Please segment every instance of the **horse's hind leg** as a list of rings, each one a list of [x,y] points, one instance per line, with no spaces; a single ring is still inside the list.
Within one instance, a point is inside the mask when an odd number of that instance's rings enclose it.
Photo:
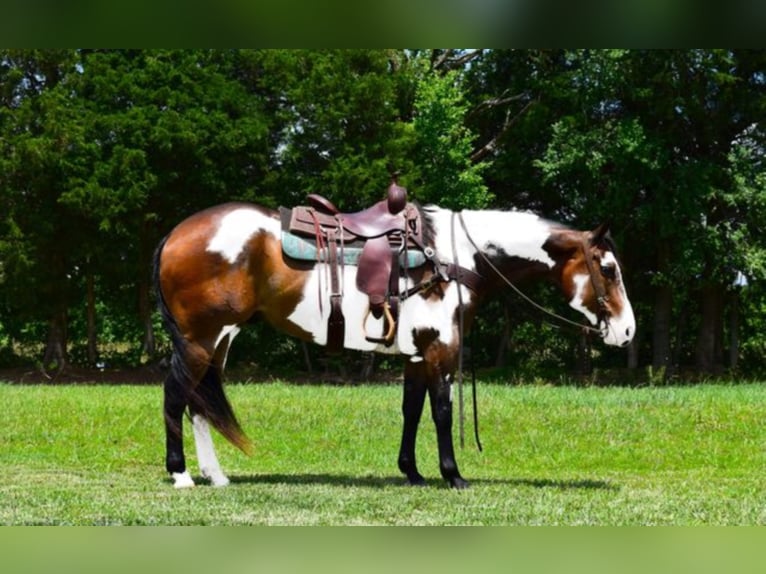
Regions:
[[[201,475],[210,481],[213,486],[219,487],[228,485],[230,481],[222,470],[215,452],[208,419],[194,407],[195,401],[191,401],[190,408],[197,458]],[[208,404],[221,389],[223,371],[225,367],[226,359],[231,342],[239,331],[238,327],[231,327],[222,335],[212,360],[200,382],[196,392],[204,397],[203,402]]]
[[[229,480],[222,471],[215,451],[208,420],[193,407],[190,407],[193,432],[198,463],[201,475],[210,481],[213,486],[225,486],[229,484]],[[220,385],[220,372],[214,363],[209,367],[200,384],[200,392],[204,392],[205,385]]]
[[[164,408],[166,439],[166,469],[170,473],[176,488],[194,487],[194,482],[186,467],[186,463],[183,444],[183,418],[185,410],[191,403],[193,398],[192,394],[204,371],[208,368],[210,355],[200,345],[188,344],[184,350],[182,357],[177,349],[171,361],[171,371],[164,383]]]
[[[192,414],[192,425],[198,462],[201,474],[205,478],[209,479],[212,485],[218,487],[229,485],[229,480],[222,471],[215,452],[208,422],[206,418],[199,414]]]
[[[194,482],[187,471],[183,447],[183,415],[187,405],[187,391],[184,381],[174,369],[173,368],[164,383],[164,410],[166,437],[166,468],[173,479],[175,488],[184,488],[194,486]]]

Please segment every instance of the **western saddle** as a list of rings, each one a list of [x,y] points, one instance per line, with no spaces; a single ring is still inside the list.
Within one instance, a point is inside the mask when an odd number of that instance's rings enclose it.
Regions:
[[[281,209],[283,232],[283,249],[286,255],[296,258],[308,258],[287,250],[285,238],[314,241],[316,245],[303,252],[311,254],[315,261],[328,263],[330,277],[330,315],[328,325],[327,347],[330,352],[338,352],[344,347],[345,323],[341,305],[343,292],[341,276],[343,266],[348,259],[347,252],[356,252],[352,259],[357,266],[356,287],[369,297],[369,312],[376,318],[384,317],[385,334],[381,337],[366,336],[367,340],[389,346],[394,342],[400,300],[426,288],[437,282],[457,279],[473,289],[477,287],[480,276],[467,269],[439,263],[432,247],[424,245],[422,219],[418,207],[407,201],[407,190],[399,185],[394,177],[387,191],[387,197],[368,208],[354,213],[342,213],[331,201],[317,194],[308,194],[307,199],[308,205]],[[433,262],[434,272],[432,277],[405,292],[401,292],[399,282],[401,270],[423,265],[428,261]],[[322,300],[321,287],[319,297],[321,311]]]

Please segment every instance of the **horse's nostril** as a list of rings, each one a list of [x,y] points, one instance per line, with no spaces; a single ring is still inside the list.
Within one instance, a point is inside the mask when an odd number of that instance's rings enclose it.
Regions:
[[[630,327],[627,327],[625,333],[627,337],[630,337],[631,335],[631,331]]]

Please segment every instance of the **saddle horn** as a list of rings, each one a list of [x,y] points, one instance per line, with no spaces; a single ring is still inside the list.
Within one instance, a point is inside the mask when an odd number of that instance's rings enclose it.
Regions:
[[[407,201],[407,189],[398,185],[398,173],[394,173],[387,191],[387,203],[388,209],[391,214],[398,214],[405,208]]]

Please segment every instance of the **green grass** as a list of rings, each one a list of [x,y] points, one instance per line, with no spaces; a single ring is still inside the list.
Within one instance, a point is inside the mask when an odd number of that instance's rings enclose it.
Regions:
[[[161,389],[154,386],[21,386],[0,384],[3,417],[0,432],[0,524],[586,524],[615,525],[766,524],[766,384],[650,388],[597,388],[479,385],[480,422],[484,453],[476,451],[468,423],[466,448],[456,450],[461,472],[473,485],[467,491],[451,491],[439,476],[433,426],[426,406],[418,443],[419,467],[428,480],[427,488],[406,487],[395,465],[401,428],[399,386],[307,386],[274,383],[227,386],[228,394],[254,446],[254,456],[247,457],[216,436],[219,459],[233,483],[222,490],[205,485],[181,492],[173,489],[163,469],[164,443],[161,414]],[[197,471],[190,429],[186,427],[187,460],[194,475]]]

